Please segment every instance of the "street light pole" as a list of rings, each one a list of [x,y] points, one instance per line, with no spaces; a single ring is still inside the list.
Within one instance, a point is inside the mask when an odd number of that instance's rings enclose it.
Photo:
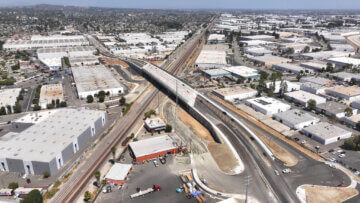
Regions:
[[[245,203],[248,203],[248,188],[250,183],[251,177],[252,176],[247,176],[246,192],[246,194]]]

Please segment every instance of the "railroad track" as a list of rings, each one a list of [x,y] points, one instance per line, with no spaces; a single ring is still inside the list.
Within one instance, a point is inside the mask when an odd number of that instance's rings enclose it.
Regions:
[[[55,203],[62,202],[74,202],[79,195],[79,194],[92,178],[95,171],[104,163],[111,152],[111,148],[119,143],[125,137],[136,123],[142,116],[144,112],[155,98],[159,90],[153,88],[148,94],[148,96],[129,113],[129,115],[120,119],[121,123],[114,128],[112,132],[120,131],[120,134],[117,135],[113,134],[107,136],[102,140],[100,144],[106,143],[107,146],[98,146],[99,152],[95,153],[93,157],[87,161],[84,165],[79,168],[77,172],[81,174],[74,174],[70,179],[56,195],[51,201]],[[194,52],[199,40],[203,38],[206,30],[204,30],[194,41],[192,45],[186,50],[184,55],[168,70],[171,74],[177,75],[186,62]],[[210,28],[210,24],[208,28]]]

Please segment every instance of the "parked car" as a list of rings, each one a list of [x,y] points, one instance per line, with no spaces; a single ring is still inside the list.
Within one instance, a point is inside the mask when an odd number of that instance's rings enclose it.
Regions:
[[[153,162],[156,168],[157,167],[159,166],[159,165],[157,161],[158,160],[154,160]]]
[[[291,173],[291,169],[289,168],[287,168],[281,171],[285,174],[290,173]]]
[[[331,149],[327,152],[331,153],[334,152],[334,149]]]
[[[280,175],[278,171],[279,170],[274,170],[274,171],[277,176]]]
[[[345,157],[345,154],[339,154],[338,157],[341,158]]]
[[[332,168],[336,169],[336,166],[333,164],[328,165]]]
[[[306,140],[304,140],[300,143],[302,144],[306,144]]]
[[[336,159],[334,158],[330,158],[329,161],[334,162],[335,162]]]

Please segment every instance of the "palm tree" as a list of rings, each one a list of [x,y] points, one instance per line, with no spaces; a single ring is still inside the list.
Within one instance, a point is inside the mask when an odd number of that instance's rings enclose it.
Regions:
[[[111,149],[112,154],[113,156],[113,160],[115,164],[115,158],[116,148],[114,145]]]
[[[94,174],[95,178],[97,179],[97,183],[100,184],[100,178],[101,174],[100,171],[97,170]]]

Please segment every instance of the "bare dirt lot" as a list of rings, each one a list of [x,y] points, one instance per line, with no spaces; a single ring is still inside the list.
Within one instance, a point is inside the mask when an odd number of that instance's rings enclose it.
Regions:
[[[122,60],[106,57],[102,57],[108,66],[109,65],[119,65],[125,68],[129,67],[129,65],[123,61]]]
[[[350,198],[358,194],[357,190],[353,188],[332,188],[321,186],[302,186],[303,190],[304,188],[306,192],[307,201],[310,203],[318,203],[322,202],[331,203],[336,203],[341,202]]]
[[[161,60],[159,61],[148,61],[154,65],[159,66],[165,61]]]

